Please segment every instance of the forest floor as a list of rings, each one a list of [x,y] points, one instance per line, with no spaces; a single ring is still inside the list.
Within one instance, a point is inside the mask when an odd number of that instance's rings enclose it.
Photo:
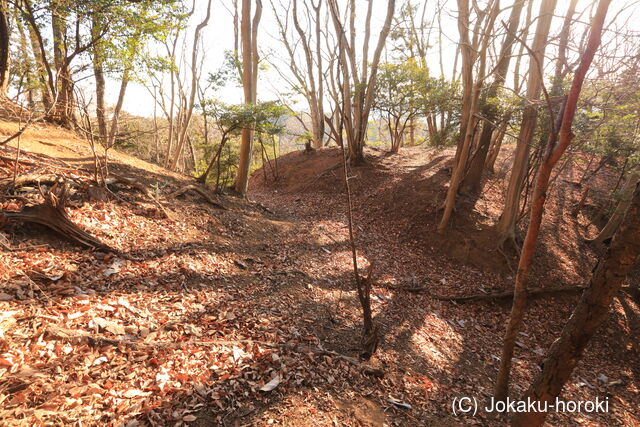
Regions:
[[[248,201],[223,196],[216,200],[227,208],[221,210],[191,193],[175,198],[169,194],[194,180],[113,151],[113,170],[153,189],[163,209],[132,187],[112,183],[108,201],[92,200],[90,186],[92,158],[88,145],[68,132],[44,126],[31,129],[21,138],[22,162],[17,172],[56,173],[87,185],[72,196],[66,211],[77,224],[120,252],[86,250],[36,225],[4,225],[0,230],[0,390],[0,424],[5,425],[305,425],[503,425],[506,419],[480,410],[474,417],[456,417],[451,410],[454,398],[468,396],[488,405],[510,301],[460,303],[438,300],[436,295],[462,295],[511,289],[516,259],[493,248],[491,228],[502,200],[507,159],[487,185],[489,190],[465,216],[470,200],[463,201],[449,230],[443,237],[434,232],[449,175],[450,151],[413,147],[391,157],[379,150],[368,150],[368,165],[350,169],[360,268],[373,263],[373,309],[382,335],[379,349],[370,362],[361,363],[351,357],[357,356],[361,321],[353,281],[339,151],[335,149],[291,153],[278,159],[279,180],[273,181],[270,169],[254,173]],[[640,425],[639,306],[637,297],[621,293],[607,322],[593,341],[561,397],[566,400],[609,399],[609,413],[557,413],[547,418],[552,425]],[[599,220],[598,181],[593,180],[593,196],[576,219],[569,212],[582,191],[576,186],[582,165],[567,166],[554,187],[531,282],[532,287],[586,284],[597,255],[582,239],[594,235]],[[518,343],[511,395],[519,397],[538,370],[545,351],[558,335],[579,296],[569,293],[533,299]],[[13,176],[16,143],[0,151],[0,179]],[[2,195],[0,209],[19,210],[25,198]],[[9,134],[17,125],[0,122],[0,134]],[[605,171],[601,181],[615,179]]]

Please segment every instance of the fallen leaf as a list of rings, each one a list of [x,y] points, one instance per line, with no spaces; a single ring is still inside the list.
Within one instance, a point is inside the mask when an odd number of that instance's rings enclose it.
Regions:
[[[278,375],[259,389],[261,390],[259,391],[267,392],[271,391],[277,387],[280,383],[281,379],[279,375]]]

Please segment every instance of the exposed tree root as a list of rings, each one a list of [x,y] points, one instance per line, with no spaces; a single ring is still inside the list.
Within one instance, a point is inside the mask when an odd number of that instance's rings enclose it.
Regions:
[[[336,358],[349,363],[357,367],[362,373],[380,378],[384,377],[384,371],[370,366],[361,362],[356,358],[321,348],[309,346],[284,343],[274,343],[250,340],[223,340],[201,341],[162,341],[148,342],[122,339],[122,340],[105,337],[104,335],[91,333],[85,331],[69,329],[51,325],[46,328],[46,337],[50,339],[60,340],[78,345],[84,344],[95,347],[114,346],[123,346],[131,348],[182,348],[188,345],[199,346],[217,346],[247,344],[251,345],[256,344],[265,347],[282,349],[294,352],[305,353],[313,353]]]
[[[57,182],[50,191],[42,194],[44,198],[44,203],[32,206],[26,207],[20,212],[6,211],[0,211],[0,217],[12,222],[27,222],[40,224],[73,241],[87,247],[99,249],[105,249],[116,252],[113,249],[82,229],[70,220],[64,208],[64,204],[66,200],[68,188],[66,184],[59,186]]]
[[[179,196],[189,191],[193,191],[197,193],[201,196],[210,204],[216,208],[226,210],[227,208],[219,203],[215,201],[212,195],[208,194],[208,192],[202,188],[196,185],[191,184],[181,188],[172,193],[167,196],[170,198],[174,198]]]

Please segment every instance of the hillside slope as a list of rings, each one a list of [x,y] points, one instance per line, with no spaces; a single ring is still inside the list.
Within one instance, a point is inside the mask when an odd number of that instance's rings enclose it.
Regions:
[[[250,196],[255,202],[217,196],[222,210],[191,192],[177,198],[171,194],[194,180],[114,151],[113,169],[151,189],[163,208],[136,188],[118,181],[110,186],[108,200],[96,201],[91,195],[91,158],[88,143],[65,131],[42,124],[23,135],[18,173],[54,173],[68,178],[76,190],[66,206],[70,219],[117,251],[85,249],[37,225],[3,223],[0,227],[0,387],[0,420],[2,425],[178,425],[453,425],[462,422],[450,412],[452,398],[470,394],[484,400],[490,395],[508,303],[459,304],[435,299],[433,294],[463,294],[510,287],[509,268],[475,255],[466,260],[431,232],[447,174],[448,152],[436,153],[416,147],[391,158],[372,150],[368,166],[351,170],[361,266],[375,262],[374,314],[384,336],[377,354],[364,365],[348,356],[356,356],[360,330],[359,310],[352,282],[343,195],[335,148],[308,155],[296,152],[279,159],[280,181],[274,185],[260,170],[254,174]],[[637,405],[640,374],[637,363],[640,320],[637,302],[625,295],[616,302],[616,310],[593,346],[563,397],[584,400],[614,394],[608,414],[553,414],[552,424],[602,423],[631,425],[640,422]],[[575,294],[535,300],[521,339],[514,381],[514,395],[527,385],[546,349],[570,313]],[[545,256],[567,257],[537,268],[535,284],[552,280],[570,284],[587,276],[595,255],[572,241],[578,223],[560,223],[558,240],[545,236]],[[455,221],[450,238],[470,240],[469,247],[479,248],[497,201],[482,201],[486,225],[476,212],[469,223]],[[15,210],[40,200],[34,186],[15,195],[10,187],[1,188],[0,209]],[[16,144],[0,149],[0,180],[13,177]],[[483,414],[463,421],[501,426],[505,420],[495,415]],[[9,133],[15,124],[0,123],[1,132]],[[401,287],[424,288],[422,292],[409,292]]]

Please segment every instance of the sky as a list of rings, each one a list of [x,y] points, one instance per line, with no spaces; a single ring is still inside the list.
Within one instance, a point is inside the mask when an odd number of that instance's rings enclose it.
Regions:
[[[218,70],[223,63],[225,50],[231,50],[234,44],[233,17],[223,3],[231,4],[231,0],[213,0],[211,18],[208,26],[203,30],[202,41],[204,56],[203,65],[203,75]],[[271,5],[271,0],[263,0],[263,14],[259,29],[258,42],[263,58],[268,55],[270,63],[287,64],[276,59],[286,54],[280,40],[278,28]],[[451,76],[458,37],[456,1],[448,0],[444,6],[442,18],[444,32],[443,47],[443,54],[446,76]],[[615,24],[609,26],[611,31],[628,30],[640,32],[640,20],[636,19],[640,10],[640,0],[613,0],[610,9],[608,23],[615,17]],[[149,92],[142,84],[130,84],[124,104],[124,110],[130,113],[148,117],[153,114],[154,102]],[[258,96],[260,100],[268,100],[277,99],[280,94],[287,91],[286,84],[270,64],[259,72]],[[371,0],[376,2],[373,9],[371,50],[372,52],[386,13],[386,2],[382,0]],[[204,15],[206,4],[205,0],[197,0],[196,9],[187,31],[186,55],[189,59],[193,40],[193,29]],[[225,88],[216,92],[215,96],[228,103],[238,103],[242,101],[242,90],[231,83]],[[552,32],[557,31],[562,20],[560,16],[564,14],[569,4],[569,0],[558,0]],[[117,98],[118,83],[110,80],[107,87],[107,102],[113,106]],[[432,59],[430,67],[432,74],[439,74],[438,51],[436,47],[428,52]],[[427,15],[435,16],[437,0],[427,0]],[[579,13],[593,3],[589,0],[579,0],[577,8]],[[357,0],[363,15],[366,8],[366,0]],[[540,0],[534,0],[533,15],[536,16]],[[397,0],[396,13],[404,1]],[[508,10],[498,19],[507,20]],[[277,9],[280,1],[286,4],[289,0],[275,0]],[[304,102],[300,102],[297,107],[304,110]],[[188,65],[182,64],[186,71],[190,72]],[[421,0],[414,3],[422,5]],[[511,4],[503,0],[502,4]],[[582,16],[586,21],[587,15]],[[359,32],[358,37],[363,37]]]

